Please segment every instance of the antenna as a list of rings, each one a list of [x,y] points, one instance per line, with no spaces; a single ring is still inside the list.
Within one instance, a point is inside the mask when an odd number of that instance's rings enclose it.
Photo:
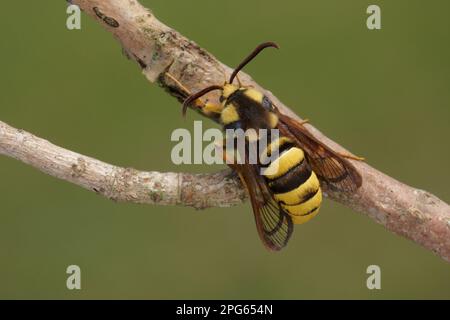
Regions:
[[[273,42],[267,42],[261,44],[257,47],[256,47],[252,53],[243,60],[233,72],[230,77],[229,83],[231,84],[238,73],[241,70],[252,60],[264,49],[270,47],[279,48],[277,44]]]

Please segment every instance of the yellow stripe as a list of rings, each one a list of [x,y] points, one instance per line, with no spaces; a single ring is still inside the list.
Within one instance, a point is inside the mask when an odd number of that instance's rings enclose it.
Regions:
[[[318,208],[312,212],[308,215],[304,216],[291,216],[292,220],[294,224],[302,224],[307,222],[313,218],[318,214],[319,210],[319,208]]]
[[[240,88],[236,86],[231,84],[225,84],[223,88],[222,96],[226,99],[227,98],[232,94]]]
[[[221,113],[221,119],[222,123],[226,125],[227,124],[240,120],[239,116],[236,109],[233,105],[229,105],[223,109]]]
[[[301,204],[295,205],[288,205],[282,204],[282,207],[292,216],[303,216],[315,208],[319,207],[322,201],[322,194],[321,190],[320,190],[316,193],[317,194],[307,201]]]
[[[260,92],[254,89],[248,88],[245,92],[244,94],[249,98],[258,103],[262,103],[262,102],[264,95]]]
[[[271,163],[263,173],[263,175],[272,180],[281,176],[300,163],[304,158],[304,152],[298,148],[294,147],[283,153],[275,160]]]
[[[271,128],[276,128],[277,124],[278,126],[278,121],[279,121],[278,117],[274,112],[273,114],[272,112],[268,114],[269,119],[268,120],[270,129]]]
[[[264,154],[267,154],[269,157],[278,147],[278,149],[283,145],[293,141],[289,138],[285,137],[281,137],[276,140],[270,143],[264,151]]]
[[[283,201],[286,205],[291,205],[299,203],[304,197],[307,193],[314,192],[319,189],[320,184],[318,179],[314,172],[312,172],[310,177],[302,184],[296,188],[288,192],[279,194],[274,194],[275,199],[280,202]],[[320,189],[318,192],[320,193]],[[270,182],[269,185],[270,187]]]
[[[289,142],[292,142],[292,140],[286,137],[279,137],[279,138],[269,143],[262,153],[261,156],[261,162],[263,163],[267,163],[269,158],[274,151],[275,150],[279,151],[280,147],[285,144]]]

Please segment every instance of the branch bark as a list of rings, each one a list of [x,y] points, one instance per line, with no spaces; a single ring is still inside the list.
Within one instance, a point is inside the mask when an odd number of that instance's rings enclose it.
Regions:
[[[221,207],[234,205],[242,202],[246,196],[234,174],[229,169],[213,174],[199,174],[177,173],[144,172],[129,168],[118,167],[62,148],[22,130],[13,128],[0,120],[0,154],[6,155],[32,166],[47,174],[72,183],[116,201],[146,204],[175,205],[182,205],[201,209],[209,207]]]
[[[16,158],[56,177],[72,182],[116,200],[155,204],[170,204],[185,205],[201,208],[238,204],[246,197],[238,180],[223,172],[212,175],[195,175],[170,173],[144,172],[116,167],[52,145],[46,141],[10,127],[5,124],[0,125],[0,153]],[[98,20],[120,43],[130,59],[136,61],[149,81],[157,83],[169,93],[181,101],[186,97],[186,92],[168,76],[167,71],[192,92],[213,84],[223,83],[224,73],[229,74],[232,70],[206,51],[174,30],[160,22],[151,12],[135,0],[71,0],[87,14]],[[355,194],[345,194],[324,190],[327,197],[365,214],[391,231],[412,240],[450,262],[450,206],[428,192],[408,186],[380,172],[363,162],[353,162],[363,178],[363,186]],[[241,81],[267,93],[284,113],[299,119],[292,111],[268,91],[263,89],[244,73],[240,73]],[[311,125],[307,125],[312,134],[335,150],[346,151],[343,147],[325,136]],[[217,95],[211,92],[208,99],[217,99]]]

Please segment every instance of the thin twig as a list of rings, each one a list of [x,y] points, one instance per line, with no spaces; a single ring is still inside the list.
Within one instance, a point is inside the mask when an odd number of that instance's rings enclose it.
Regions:
[[[216,205],[237,204],[245,198],[238,180],[228,179],[227,174],[201,175],[143,173],[130,169],[120,169],[91,158],[84,157],[49,144],[43,140],[2,125],[0,133],[0,153],[16,158],[56,177],[76,183],[91,190],[95,190],[117,200],[147,203],[191,205],[197,207],[204,207]],[[170,94],[182,101],[186,96],[186,91],[167,75],[167,71],[192,92],[213,84],[221,84],[230,72],[230,68],[224,65],[209,53],[158,20],[154,15],[135,0],[71,0],[86,13],[96,19],[118,39],[127,55],[138,64],[149,81],[156,82]],[[450,261],[450,206],[428,192],[410,187],[380,172],[363,162],[352,162],[363,177],[363,186],[355,194],[344,194],[325,190],[326,196],[367,215],[393,232],[410,239],[434,252],[445,260]],[[241,73],[240,78],[242,82],[263,90],[273,99],[282,112],[299,119],[294,113],[269,92],[260,87],[246,73]],[[311,125],[306,125],[314,136],[337,151],[345,151],[345,149],[325,136]],[[215,94],[209,94],[209,100],[218,98]],[[209,185],[210,189],[201,189]]]
[[[34,167],[45,173],[55,177],[75,184],[115,201],[147,204],[176,205],[190,206],[199,209],[210,207],[228,207],[242,202],[246,196],[238,181],[230,170],[226,170],[213,174],[204,174],[146,172],[136,170],[132,168],[124,168],[115,166],[74,152],[57,146],[45,140],[35,136],[23,130],[16,129],[0,121],[0,154],[9,156]]]

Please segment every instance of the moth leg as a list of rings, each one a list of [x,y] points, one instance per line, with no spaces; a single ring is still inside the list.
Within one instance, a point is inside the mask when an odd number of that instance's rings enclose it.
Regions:
[[[360,161],[365,161],[365,158],[363,157],[356,156],[351,154],[347,152],[337,152],[341,157],[353,160]]]
[[[254,88],[255,88],[254,86],[249,84],[250,85],[244,85],[240,79],[239,75],[237,73],[236,77],[235,77],[238,83],[239,87]]]
[[[192,93],[186,86],[185,86],[174,76],[170,73],[169,72],[165,72],[165,75],[173,81],[183,92],[186,98],[193,94]],[[195,107],[202,109],[200,108],[203,108],[204,104],[200,99],[197,99],[194,101]]]
[[[236,79],[238,83],[239,87],[242,87],[243,85],[240,79],[238,73],[236,76]]]
[[[237,167],[236,150],[233,151],[233,154],[228,153],[226,147],[226,139],[224,139],[223,142],[216,143],[216,148],[220,149],[220,153],[221,151],[224,163],[228,165],[233,169],[230,174],[230,177],[238,176],[241,182],[245,188],[246,190],[247,195],[250,196],[249,192],[248,191],[248,186],[242,174],[239,170],[236,170]]]
[[[204,102],[200,99],[198,99],[194,102],[196,107],[201,109],[203,113],[208,114],[206,115],[213,113],[221,113],[223,107],[219,104],[215,104],[208,102]],[[167,72],[164,74],[173,81],[178,87],[184,91],[184,93],[187,97],[193,94],[192,93],[188,88],[187,88],[177,79],[171,74]]]
[[[236,136],[234,134],[226,137],[221,141],[215,142],[216,151],[222,158],[225,164],[226,164],[235,170],[237,166],[241,165],[245,163],[245,159],[240,152],[239,147],[236,146],[236,139],[235,141]]]
[[[227,140],[226,138],[222,138],[224,139],[220,141],[215,141],[214,143],[216,151],[222,158],[225,164],[232,163],[234,163],[234,161],[231,157],[231,156],[227,151],[227,147],[226,149],[227,144]],[[233,156],[234,158],[234,153]]]
[[[177,86],[183,90],[185,95],[188,96],[189,96],[193,93],[187,88],[177,79],[170,73],[169,72],[165,72],[165,75],[171,79]]]
[[[310,122],[310,120],[308,119],[304,119],[298,123],[301,125],[303,125]]]

